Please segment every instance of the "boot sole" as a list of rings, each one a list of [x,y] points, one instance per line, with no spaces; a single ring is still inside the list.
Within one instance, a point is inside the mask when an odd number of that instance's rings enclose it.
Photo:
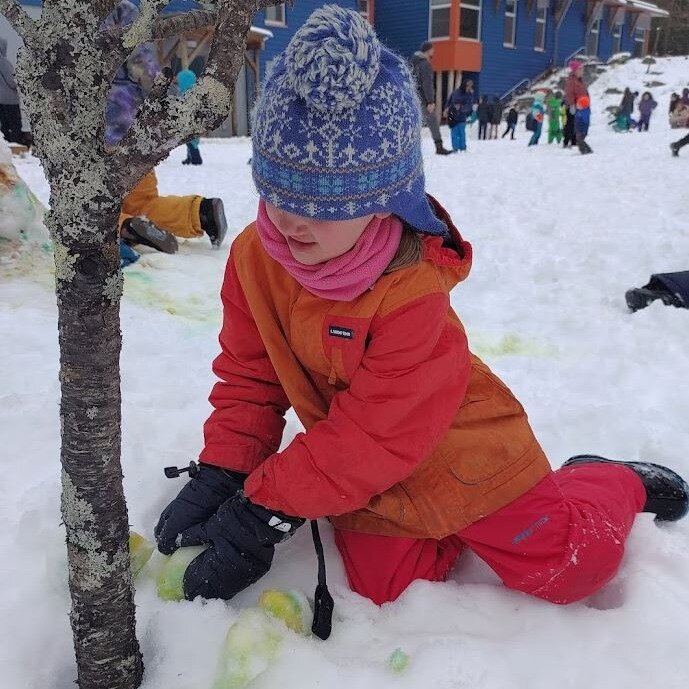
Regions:
[[[649,462],[641,462],[614,460],[595,455],[576,455],[565,461],[561,468],[587,464],[614,464],[626,467],[634,471],[634,467],[640,467],[657,469],[659,474],[676,482],[684,496],[676,497],[663,496],[654,498],[647,498],[643,511],[656,514],[655,521],[676,521],[684,517],[689,510],[689,485],[679,474],[664,466]],[[677,508],[681,505],[681,510]]]
[[[164,253],[173,254],[178,251],[178,243],[176,237],[170,233],[159,228],[149,221],[144,221],[139,218],[131,218],[128,223],[123,229],[122,235],[124,239],[134,243],[139,243],[148,246]]]
[[[217,230],[217,234],[215,238],[211,239],[211,244],[213,248],[218,249],[220,248],[224,240],[227,230],[227,223],[224,211],[224,205],[221,199],[216,198],[212,200],[212,213],[215,226]]]

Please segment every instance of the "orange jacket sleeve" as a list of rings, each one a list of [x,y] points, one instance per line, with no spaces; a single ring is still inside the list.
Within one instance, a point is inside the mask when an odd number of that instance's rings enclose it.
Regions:
[[[245,485],[245,493],[258,504],[296,516],[311,518],[343,514],[366,506],[371,498],[411,475],[447,432],[466,391],[470,368],[468,345],[463,331],[448,320],[449,300],[447,294],[436,293],[416,299],[371,324],[369,344],[348,388],[334,395],[327,419],[316,423],[307,433],[298,434],[285,450],[270,457],[252,472]]]
[[[221,379],[212,389],[209,399],[214,409],[204,426],[205,445],[200,455],[200,461],[239,471],[250,472],[267,457],[276,452],[280,444],[285,423],[284,415],[290,404],[265,349],[241,288],[231,253],[227,266],[221,294],[223,306],[223,323],[219,338],[222,353],[213,362],[213,371]]]

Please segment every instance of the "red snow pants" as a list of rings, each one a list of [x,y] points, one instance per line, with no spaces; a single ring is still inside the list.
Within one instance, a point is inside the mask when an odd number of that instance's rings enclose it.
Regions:
[[[618,570],[624,551],[624,544],[636,515],[644,506],[646,495],[642,482],[633,471],[622,465],[591,464],[562,468],[547,476],[515,501],[453,535],[440,540],[382,536],[335,529],[335,541],[343,559],[350,586],[354,591],[378,604],[395,600],[414,580],[443,581],[465,546],[472,551],[492,568],[507,587],[559,604],[570,603],[591,595],[611,580]]]

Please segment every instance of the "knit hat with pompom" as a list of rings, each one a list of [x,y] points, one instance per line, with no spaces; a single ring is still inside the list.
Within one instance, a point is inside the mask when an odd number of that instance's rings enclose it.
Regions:
[[[333,5],[327,5],[315,11],[294,36],[285,51],[278,57],[264,84],[253,115],[253,177],[260,195],[274,205],[294,214],[324,220],[342,220],[383,212],[392,212],[420,232],[439,235],[447,234],[446,226],[433,212],[425,194],[420,139],[422,118],[414,81],[404,60],[381,45],[369,23],[358,13]]]

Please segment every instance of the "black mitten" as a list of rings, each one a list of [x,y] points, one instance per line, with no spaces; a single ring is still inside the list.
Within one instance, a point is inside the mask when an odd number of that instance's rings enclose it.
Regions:
[[[202,524],[188,530],[187,537],[196,544],[209,543],[209,547],[191,562],[185,573],[183,585],[186,598],[190,600],[196,597],[229,599],[256,581],[270,569],[274,552],[274,546],[290,537],[305,520],[269,510],[250,502],[241,491],[221,505],[215,514]]]
[[[207,464],[201,464],[197,473],[182,489],[174,500],[164,509],[154,530],[158,551],[169,556],[179,547],[199,544],[188,539],[187,531],[191,528],[203,524],[215,513],[222,503],[242,489],[246,474],[227,470]]]

